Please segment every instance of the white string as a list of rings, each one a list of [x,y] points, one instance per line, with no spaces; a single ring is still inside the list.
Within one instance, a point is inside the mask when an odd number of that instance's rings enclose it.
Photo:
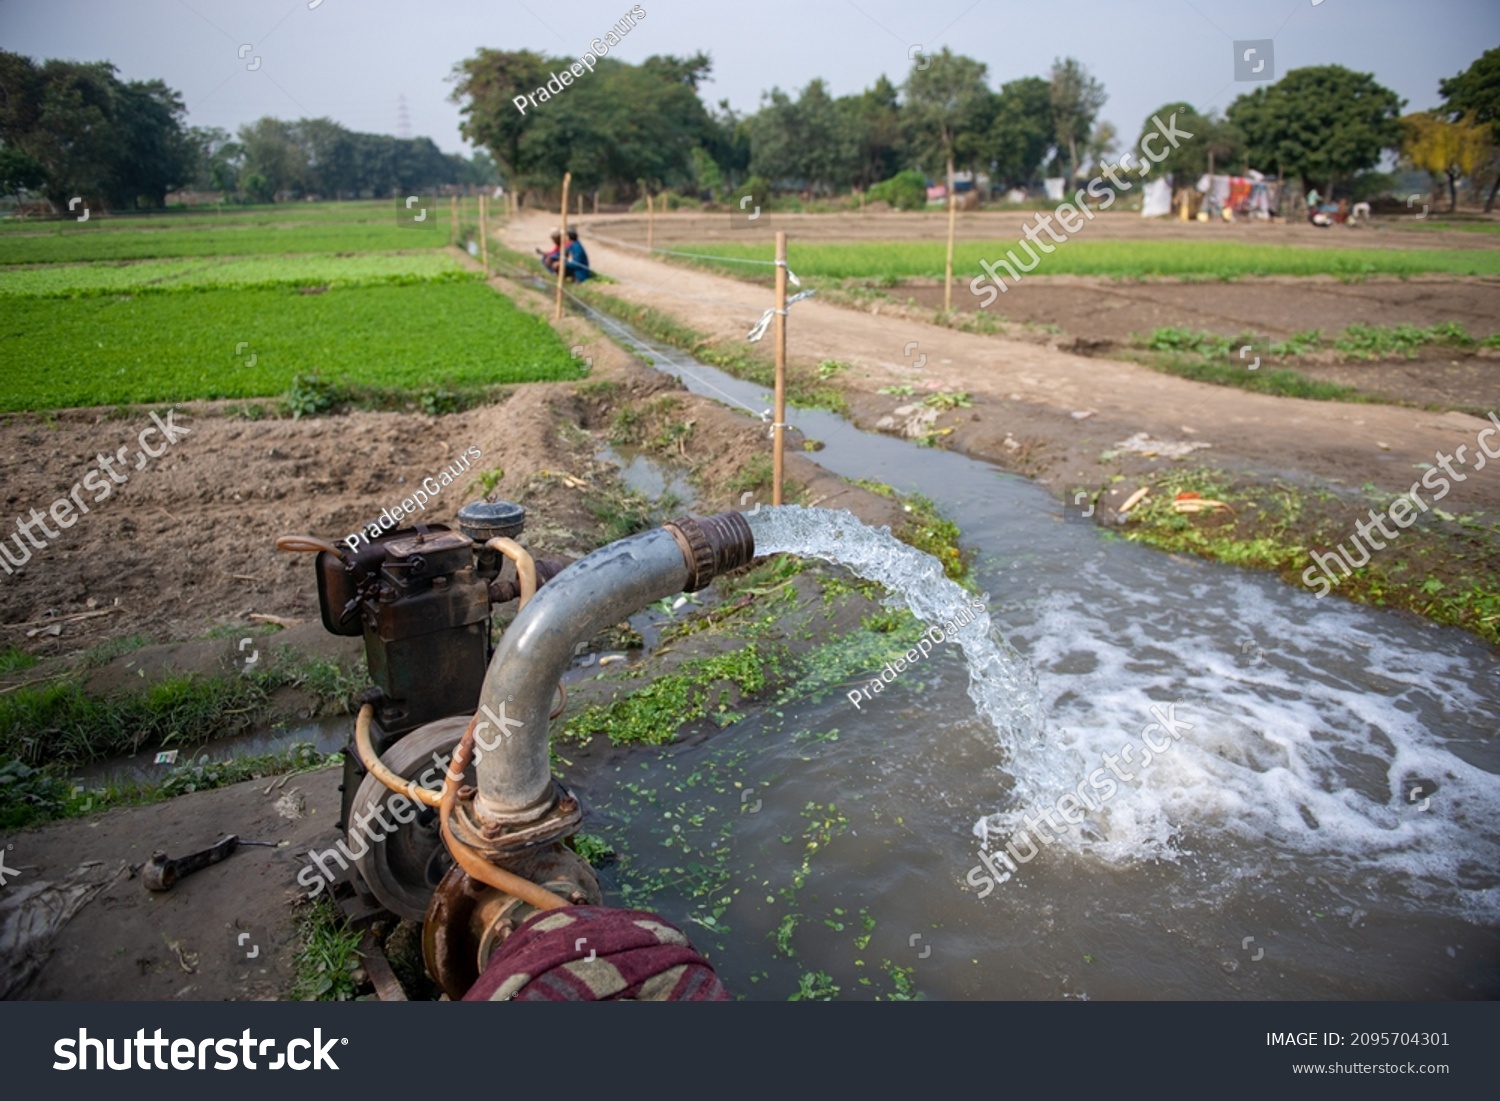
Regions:
[[[777,310],[772,308],[766,310],[761,317],[747,335],[747,340],[752,343],[758,342],[765,334],[772,318],[779,313],[783,316],[787,316],[787,310]],[[792,296],[785,301],[788,308],[796,302],[812,296],[817,292],[813,289],[809,289]]]
[[[593,240],[599,241],[650,253],[656,253],[723,262],[774,266],[784,263],[780,261],[731,257],[683,252],[675,250],[640,245],[595,233],[591,235]]]

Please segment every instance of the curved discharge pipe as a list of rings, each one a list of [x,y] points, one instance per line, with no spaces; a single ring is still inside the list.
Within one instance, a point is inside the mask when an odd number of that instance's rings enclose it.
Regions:
[[[473,807],[478,818],[505,824],[530,822],[545,814],[554,799],[547,720],[555,688],[573,659],[575,646],[664,596],[703,588],[718,574],[748,563],[754,555],[754,538],[743,514],[729,512],[706,518],[685,517],[658,528],[609,544],[567,567],[541,588],[508,628],[490,664],[482,687],[474,737],[483,750],[476,767],[479,790]]]

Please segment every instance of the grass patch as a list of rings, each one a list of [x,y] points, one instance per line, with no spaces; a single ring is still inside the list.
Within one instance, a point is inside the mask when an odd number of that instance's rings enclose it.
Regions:
[[[579,742],[602,733],[615,745],[639,744],[662,745],[675,740],[679,727],[711,713],[724,717],[730,716],[730,686],[741,696],[756,693],[766,685],[766,662],[758,644],[752,641],[734,652],[685,662],[674,672],[656,676],[651,683],[606,705],[592,705],[565,724],[564,735]]]
[[[310,901],[301,912],[298,922],[298,946],[294,961],[296,978],[290,997],[303,1001],[346,1001],[354,999],[365,983],[354,973],[361,967],[362,959],[358,951],[362,933],[352,927],[335,904],[326,895]]]
[[[1035,274],[1075,274],[1135,278],[1153,276],[1191,276],[1230,280],[1248,275],[1341,276],[1444,274],[1463,275],[1500,275],[1500,252],[1478,249],[1352,249],[1278,246],[1216,241],[1092,241],[1075,239],[1044,257]],[[799,243],[793,248],[789,263],[801,278],[869,280],[943,278],[946,246],[940,241],[915,242]],[[1004,241],[961,241],[955,246],[954,275],[965,282],[981,274],[980,259],[995,260],[1017,246],[1014,238]],[[768,246],[717,241],[704,245],[684,244],[680,251],[705,253],[735,259],[771,259]],[[774,273],[748,269],[743,264],[673,258],[675,262],[710,268],[768,285]]]
[[[332,662],[303,659],[288,647],[281,647],[263,671],[212,677],[171,676],[133,694],[101,698],[87,695],[77,680],[62,678],[0,695],[0,757],[15,758],[30,766],[79,765],[156,746],[197,745],[244,728],[277,688],[292,687],[310,692],[329,710],[347,713],[352,696],[365,683]]]
[[[880,496],[900,502],[905,516],[892,532],[901,541],[938,559],[949,579],[966,586],[972,586],[970,554],[958,544],[962,532],[957,524],[943,516],[933,501],[919,493],[901,494],[888,485],[873,480],[856,480],[855,484]]]
[[[0,651],[0,676],[8,675],[27,669],[36,665],[39,661],[34,655],[13,646],[8,646]]]
[[[1354,387],[1313,379],[1289,369],[1264,369],[1251,372],[1242,366],[1180,356],[1163,356],[1140,360],[1148,365],[1170,374],[1203,382],[1281,396],[1324,401],[1364,402],[1380,400],[1359,392]]]
[[[148,634],[134,634],[106,640],[84,652],[78,659],[84,668],[96,668],[107,664],[119,657],[152,644],[153,640]]]
[[[581,377],[580,365],[546,323],[478,282],[393,287],[371,287],[309,295],[283,289],[218,290],[135,298],[11,299],[0,328],[0,411],[206,399],[264,397],[285,392],[298,374],[312,374],[353,387],[430,390],[436,382],[449,389]]]
[[[770,455],[758,452],[750,457],[724,484],[730,499],[737,504],[745,493],[751,493],[768,504],[774,495],[774,460]],[[789,504],[805,504],[809,496],[807,486],[797,480],[783,477],[783,501]]]
[[[1234,476],[1215,470],[1181,470],[1165,473],[1153,483],[1153,494],[1131,512],[1123,537],[1164,550],[1186,553],[1242,567],[1270,570],[1292,585],[1305,585],[1302,574],[1314,565],[1310,551],[1323,553],[1341,543],[1347,546],[1357,521],[1367,521],[1369,508],[1382,513],[1393,498],[1371,494],[1353,500],[1280,482],[1266,484],[1238,481]],[[1362,603],[1411,611],[1441,624],[1468,629],[1492,644],[1500,644],[1500,562],[1492,551],[1500,537],[1500,525],[1480,514],[1456,516],[1435,507],[1430,517],[1421,518],[1351,575],[1340,578],[1331,593]],[[1171,508],[1174,497],[1184,491],[1231,503],[1235,514],[1178,514]]]
[[[1420,349],[1429,345],[1462,348],[1500,344],[1493,337],[1480,341],[1471,336],[1459,322],[1447,322],[1425,327],[1402,324],[1393,327],[1353,325],[1331,339],[1318,330],[1300,331],[1282,341],[1267,343],[1263,338],[1248,332],[1230,336],[1204,330],[1169,327],[1155,328],[1147,338],[1135,337],[1135,344],[1147,354],[1136,359],[1163,372],[1204,382],[1282,396],[1331,401],[1362,402],[1384,400],[1347,385],[1312,379],[1290,368],[1264,366],[1254,371],[1235,353],[1249,343],[1282,361],[1332,349],[1345,359],[1369,360],[1402,357],[1415,360]]]
[[[308,253],[344,253],[437,248],[448,245],[447,210],[443,205],[432,228],[399,226],[394,204],[378,204],[385,209],[378,215],[368,207],[361,218],[328,217],[328,207],[315,207],[308,218],[285,217],[240,221],[226,220],[222,227],[209,218],[192,223],[167,219],[128,224],[112,221],[84,224],[66,222],[14,227],[15,231],[0,235],[0,265],[192,257],[210,257]]]
[[[320,754],[311,743],[296,743],[279,752],[212,762],[204,758],[175,767],[154,782],[114,783],[84,790],[70,781],[59,767],[35,768],[13,758],[0,760],[0,829],[19,829],[56,820],[96,814],[110,807],[144,805],[199,791],[210,790],[246,781],[318,769],[342,761],[342,754]]]
[[[0,296],[79,298],[125,294],[133,295],[259,288],[342,288],[480,280],[480,273],[469,271],[443,251],[416,253],[380,253],[355,256],[302,255],[198,260],[179,259],[125,263],[62,264],[0,271]]]
[[[682,501],[669,492],[654,502],[638,491],[626,487],[590,497],[586,500],[586,506],[601,525],[601,544],[607,544],[659,526],[681,513]]]

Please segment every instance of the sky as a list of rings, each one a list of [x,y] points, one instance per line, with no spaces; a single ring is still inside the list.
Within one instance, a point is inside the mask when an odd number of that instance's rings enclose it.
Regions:
[[[1257,83],[1235,79],[1236,41],[1271,40],[1273,52],[1261,74],[1332,62],[1372,75],[1419,110],[1438,105],[1437,81],[1460,72],[1487,49],[1500,45],[1500,2],[1492,0],[1076,0],[1061,4],[1035,0],[644,0],[642,19],[611,55],[636,63],[653,54],[710,54],[714,72],[700,92],[710,106],[726,98],[736,111],[752,112],[773,85],[792,91],[821,76],[835,95],[859,92],[884,73],[898,83],[923,54],[945,46],[987,63],[992,86],[1023,76],[1046,76],[1055,57],[1076,57],[1104,86],[1109,98],[1100,114],[1130,143],[1151,111],[1174,100],[1220,110]],[[0,48],[37,57],[111,61],[124,79],[160,78],[183,95],[190,124],[232,130],[267,114],[286,119],[327,116],[353,130],[382,133],[430,136],[445,152],[470,151],[459,132],[459,108],[448,100],[452,65],[483,47],[577,56],[630,10],[629,0],[146,0],[0,0]]]

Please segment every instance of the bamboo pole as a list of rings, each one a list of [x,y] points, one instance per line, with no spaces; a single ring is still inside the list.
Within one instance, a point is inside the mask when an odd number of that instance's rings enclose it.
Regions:
[[[457,194],[450,196],[450,246],[456,246],[458,241],[458,199]]]
[[[785,231],[777,231],[775,240],[776,258],[775,281],[775,379],[773,445],[773,504],[780,506],[783,501],[786,360],[787,284],[787,243]]]
[[[487,197],[482,191],[478,198],[479,206],[479,226],[482,264],[487,278],[490,274],[487,252]]]
[[[945,271],[944,296],[944,314],[951,312],[951,300],[956,222],[956,201],[953,159],[950,152],[947,162],[948,218]]]
[[[560,207],[561,224],[559,230],[557,283],[555,305],[555,318],[560,321],[563,316],[564,283],[567,267],[566,256],[567,234],[568,199],[571,176],[571,172],[565,172],[562,184],[562,193]]]

